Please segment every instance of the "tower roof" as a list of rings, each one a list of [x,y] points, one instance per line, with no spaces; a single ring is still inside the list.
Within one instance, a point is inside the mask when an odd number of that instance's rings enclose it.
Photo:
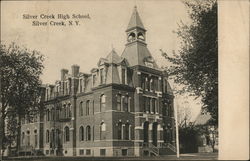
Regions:
[[[126,31],[127,31],[129,30],[137,27],[145,30],[144,26],[140,18],[139,14],[137,10],[137,7],[135,6],[131,17]]]

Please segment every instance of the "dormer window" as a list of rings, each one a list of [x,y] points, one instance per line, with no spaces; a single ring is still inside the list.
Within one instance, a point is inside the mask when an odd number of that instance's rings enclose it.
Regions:
[[[93,76],[93,87],[95,87],[96,86],[97,78],[95,73]]]
[[[122,74],[121,72],[122,80],[122,84],[125,84],[126,83],[125,79],[126,81],[126,71],[123,67],[122,70]]]
[[[100,84],[104,84],[105,82],[105,75],[104,68],[103,68],[101,69],[100,70]]]
[[[145,62],[145,65],[148,67],[153,68],[153,63],[149,62]]]
[[[154,59],[150,56],[144,58],[144,62],[147,67],[153,68],[154,67],[153,62],[154,64]]]

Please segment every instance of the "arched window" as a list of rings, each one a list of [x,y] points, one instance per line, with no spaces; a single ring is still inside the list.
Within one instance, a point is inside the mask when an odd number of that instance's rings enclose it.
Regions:
[[[89,110],[90,106],[90,100],[87,100],[86,105],[86,115],[90,115],[89,114],[90,108]]]
[[[48,129],[46,132],[46,142],[49,143],[50,141],[50,133]]]
[[[130,42],[134,40],[135,40],[136,35],[134,34],[136,33],[131,32],[133,33],[130,33],[128,37],[128,41]]]
[[[126,111],[127,113],[128,109],[128,96],[125,96],[123,99],[123,111]]]
[[[51,131],[51,142],[54,143],[55,139],[55,133],[53,128]]]
[[[117,96],[117,110],[120,111],[121,111],[121,95],[119,93]]]
[[[56,136],[55,134],[56,138],[55,136],[56,142],[57,147],[60,146],[60,130],[58,129],[56,129]]]
[[[101,95],[100,100],[100,112],[104,112],[105,111],[106,103],[106,96],[105,95]]]
[[[130,138],[130,124],[128,123],[125,124],[124,134],[124,138],[125,140],[129,140]]]
[[[64,135],[65,142],[71,141],[70,140],[70,134],[69,127],[67,125],[64,129],[64,131],[65,137]]]
[[[100,125],[100,140],[101,140],[105,139],[104,134],[104,133],[106,130],[106,125],[103,121]]]
[[[82,116],[83,116],[83,102],[80,102],[79,107],[79,112],[80,110],[79,115]]]
[[[35,128],[34,133],[34,137],[35,147],[37,147],[38,143],[37,130]]]
[[[80,141],[84,141],[84,129],[82,125],[79,130],[79,139]]]
[[[27,131],[27,144],[29,147],[30,143],[30,131]]]
[[[86,128],[86,136],[87,136],[86,140],[89,141],[91,140],[91,128],[92,127],[88,126]]]
[[[139,38],[137,39],[145,40],[144,36],[140,31],[137,36]]]
[[[118,139],[122,139],[122,123],[120,121],[118,124],[118,130],[117,128],[118,132]]]

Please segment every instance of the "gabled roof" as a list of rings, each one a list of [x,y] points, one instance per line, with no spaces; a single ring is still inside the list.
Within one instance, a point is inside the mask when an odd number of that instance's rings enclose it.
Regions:
[[[138,10],[137,12],[137,7],[135,6],[131,17],[126,31],[130,30],[131,29],[138,27],[138,28],[143,29],[145,30],[144,26],[139,15]]]
[[[195,125],[204,125],[208,122],[211,117],[211,115],[207,113],[208,114],[204,114],[200,113],[197,117],[195,121]]]
[[[166,92],[171,95],[173,95],[173,91],[168,81],[167,82],[166,80],[167,91]],[[165,79],[167,80],[167,78]]]

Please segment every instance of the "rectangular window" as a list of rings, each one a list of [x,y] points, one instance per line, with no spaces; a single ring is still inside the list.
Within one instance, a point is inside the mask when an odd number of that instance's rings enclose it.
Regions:
[[[146,97],[145,96],[146,100],[145,99],[146,107],[146,112],[149,112],[150,114],[150,98]]]
[[[82,79],[80,79],[80,92],[82,92]]]
[[[150,88],[150,82],[148,78],[146,78],[146,90],[148,90],[149,92]]]
[[[156,108],[155,104],[156,102],[154,98],[152,100],[152,112],[155,113],[156,112]]]
[[[66,81],[65,84],[65,94],[68,94],[68,81]]]
[[[94,109],[95,105],[94,102],[95,104],[94,99],[92,103],[93,109],[92,108],[93,112],[93,116],[95,112],[95,107]]]
[[[159,91],[158,86],[158,78],[156,78],[155,77],[154,82],[155,91]]]
[[[79,151],[79,155],[84,155],[84,149],[80,149]]]
[[[101,156],[105,156],[106,154],[106,149],[100,149],[100,154]]]
[[[151,77],[150,86],[150,90],[153,91],[155,90],[154,84],[155,86],[154,82],[155,82],[153,77],[152,79]]]
[[[91,150],[90,149],[86,149],[86,155],[91,155]]]
[[[145,89],[145,77],[143,75],[141,78],[141,87],[144,91]]]
[[[95,129],[93,125],[93,142],[95,139],[95,133],[94,129]]]
[[[128,149],[122,149],[122,156],[127,156],[128,154]]]
[[[52,109],[51,112],[51,120],[54,121],[54,115],[55,117],[54,113],[54,109]]]
[[[119,93],[117,96],[117,110],[120,111],[121,111],[121,95]]]
[[[80,116],[83,116],[83,102],[80,102],[79,107],[80,112],[79,113]]]
[[[144,97],[143,98],[142,103],[143,111],[146,112],[147,111],[146,104],[146,99],[148,98]]]
[[[125,84],[126,74],[125,75],[126,70],[124,69],[122,69],[122,84]]]
[[[47,110],[47,121],[50,121],[50,110]]]
[[[128,96],[125,96],[123,100],[123,111],[126,111],[127,113],[128,109]]]
[[[59,120],[59,117],[60,113],[58,108],[56,111],[56,120]]]

